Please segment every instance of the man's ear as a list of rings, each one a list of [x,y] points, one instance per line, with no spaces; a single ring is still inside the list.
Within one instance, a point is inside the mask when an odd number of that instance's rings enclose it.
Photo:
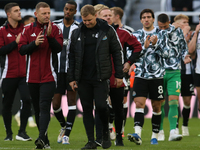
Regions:
[[[37,19],[37,12],[35,10],[34,14]]]
[[[10,13],[8,11],[6,14],[8,18],[10,17]]]

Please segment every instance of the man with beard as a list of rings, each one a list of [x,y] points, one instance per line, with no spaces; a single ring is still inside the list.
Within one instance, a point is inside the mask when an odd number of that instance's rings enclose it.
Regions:
[[[64,12],[64,19],[61,19],[53,22],[57,23],[63,32],[63,48],[61,52],[57,54],[58,56],[59,62],[58,77],[57,88],[54,95],[53,100],[53,106],[54,114],[61,126],[60,134],[59,135],[57,141],[59,143],[65,144],[69,144],[69,136],[72,129],[73,125],[76,115],[76,91],[72,90],[67,79],[68,56],[69,50],[70,39],[72,31],[77,28],[79,23],[73,19],[73,18],[76,13],[76,11],[77,5],[75,1],[69,0],[65,5],[63,10]],[[67,95],[68,106],[68,110],[67,119],[66,122],[62,111],[61,105],[61,101],[62,95],[66,95],[65,94]],[[66,90],[67,90],[67,94],[66,94]]]
[[[50,111],[52,99],[55,91],[57,78],[57,53],[62,50],[63,42],[63,37],[62,32],[58,26],[50,21],[50,7],[47,3],[43,2],[39,2],[36,6],[35,12],[34,13],[37,19],[37,21],[26,26],[23,31],[18,45],[20,54],[29,56],[28,63],[27,76],[27,80],[33,105],[35,111],[35,115],[37,126],[39,131],[39,135],[35,142],[36,148],[37,149],[50,148],[49,139],[48,141],[47,131],[50,120]]]
[[[143,29],[138,30],[133,33],[137,38],[139,42],[141,42],[143,48],[141,52],[139,60],[135,63],[136,69],[133,69],[135,67],[132,65],[129,71],[130,72],[134,70],[135,74],[135,78],[133,87],[133,91],[134,101],[136,105],[135,115],[134,119],[134,123],[135,133],[131,134],[128,134],[128,138],[131,142],[135,142],[138,146],[142,144],[141,134],[144,121],[144,111],[146,100],[147,98],[151,99],[152,106],[153,110],[152,119],[152,132],[151,141],[150,141],[152,145],[158,144],[157,140],[158,138],[158,134],[160,126],[161,116],[161,102],[164,98],[163,87],[163,78],[165,70],[163,66],[163,50],[162,48],[165,44],[163,39],[165,39],[166,32],[159,32],[158,28],[154,27],[153,22],[154,24],[154,12],[150,9],[145,9],[141,11],[140,16],[141,23],[143,24]]]

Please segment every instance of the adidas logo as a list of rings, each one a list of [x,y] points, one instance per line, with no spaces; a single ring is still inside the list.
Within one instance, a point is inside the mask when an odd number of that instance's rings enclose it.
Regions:
[[[180,89],[177,89],[176,92],[180,93]]]
[[[163,96],[161,95],[159,96],[157,97],[159,98],[163,98]]]
[[[30,35],[33,37],[36,37],[36,34],[34,33]]]
[[[80,37],[79,36],[78,41],[81,41]]]
[[[8,32],[7,37],[11,37],[13,36],[9,33]]]

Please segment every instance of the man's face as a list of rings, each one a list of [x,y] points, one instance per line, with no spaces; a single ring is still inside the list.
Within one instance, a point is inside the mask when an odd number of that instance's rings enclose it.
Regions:
[[[107,21],[110,26],[113,22],[112,21],[112,13],[110,9],[105,9],[101,11],[99,15],[99,19],[100,18]]]
[[[144,28],[148,29],[152,27],[153,27],[154,19],[155,18],[153,18],[151,13],[144,13],[141,18],[141,23],[142,23]]]
[[[24,25],[26,25],[30,23],[35,22],[35,18],[34,17],[30,17],[27,21],[24,22]]]
[[[167,22],[163,23],[159,21],[158,20],[158,25],[160,30],[165,30],[169,28],[169,26],[170,22]]]
[[[15,6],[13,7],[12,7],[8,13],[7,12],[8,18],[9,18],[16,21],[20,21],[22,18],[21,19],[21,14],[20,7],[19,6]]]
[[[67,20],[72,20],[77,11],[76,10],[75,5],[70,4],[66,3],[66,4],[63,11],[64,11],[64,18]]]
[[[38,22],[42,24],[48,23],[50,19],[50,8],[48,7],[42,7],[37,10],[36,11],[35,13],[34,13],[37,18]]]
[[[94,16],[90,14],[89,15],[85,17],[83,16],[81,16],[83,21],[83,22],[87,28],[93,28],[96,24],[97,23],[96,20],[96,15]]]
[[[189,26],[189,20],[185,19],[181,19],[177,22],[179,23],[181,28],[184,28],[185,26]]]

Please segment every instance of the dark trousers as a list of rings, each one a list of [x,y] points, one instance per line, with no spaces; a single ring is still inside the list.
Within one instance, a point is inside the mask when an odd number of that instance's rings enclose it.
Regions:
[[[45,83],[28,83],[29,88],[32,102],[35,112],[35,116],[36,122],[39,132],[39,138],[40,138],[44,141],[45,141],[45,137],[47,132],[47,130],[50,120],[50,113],[51,103],[54,93],[56,87],[55,82],[47,82]]]
[[[87,138],[88,136],[88,141],[94,141],[94,119],[93,115],[94,101],[95,103],[96,110],[99,114],[99,116],[101,120],[103,129],[103,134],[108,132],[108,109],[106,100],[108,95],[108,85],[107,81],[91,81],[83,80],[79,82],[78,87],[78,91],[83,109],[83,122],[86,130]]]
[[[17,89],[19,90],[20,95],[22,102],[22,106],[20,110],[20,120],[21,122],[19,132],[21,132],[25,131],[27,123],[28,118],[30,113],[31,105],[30,99],[30,95],[26,81],[25,77],[23,78],[4,78],[2,82],[2,95],[3,99],[2,104],[3,106],[2,113],[7,135],[8,134],[12,134],[11,124],[12,118],[12,114],[11,112],[14,99]]]
[[[110,93],[109,93],[112,105],[113,111],[114,109],[115,119],[115,126],[117,135],[121,135],[122,129],[123,119],[124,117],[123,112],[124,114],[123,107],[123,103],[124,91],[124,87],[119,87],[121,88],[110,88]]]

